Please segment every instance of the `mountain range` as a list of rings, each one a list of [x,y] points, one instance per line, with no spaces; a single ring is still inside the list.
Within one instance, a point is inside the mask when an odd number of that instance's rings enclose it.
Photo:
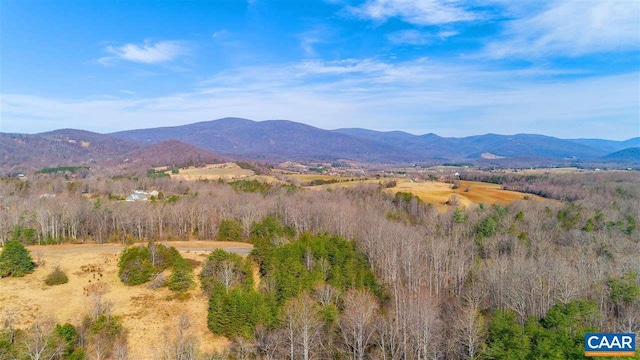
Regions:
[[[489,134],[459,138],[441,137],[435,134],[415,135],[400,131],[382,132],[358,128],[348,129],[326,130],[295,122],[283,120],[256,121],[234,118],[225,118],[217,120],[179,126],[126,131],[110,134],[120,139],[148,144],[171,139],[179,140],[216,153],[258,159],[277,159],[328,160],[345,159],[369,162],[418,162],[435,159],[450,160],[469,160],[485,158],[497,158],[534,157],[560,159],[590,159],[599,158],[623,149],[640,146],[640,137],[622,141],[594,139],[561,139],[549,136],[528,134],[504,135]]]
[[[640,136],[624,141],[596,139],[561,139],[544,135],[526,134],[505,135],[489,134],[457,138],[440,136],[433,134],[416,135],[400,131],[383,132],[357,128],[326,130],[291,121],[281,120],[255,121],[237,118],[226,118],[186,125],[124,131],[108,134],[101,134],[80,130],[66,129],[37,134],[18,134],[0,133],[0,164],[3,168],[29,163],[32,167],[86,163],[116,163],[133,160],[156,165],[163,161],[174,164],[192,161],[211,161],[227,157],[258,160],[267,162],[287,160],[308,161],[325,161],[348,160],[372,163],[406,163],[497,160],[502,159],[550,159],[580,161],[592,160],[639,163],[637,150],[640,146]]]

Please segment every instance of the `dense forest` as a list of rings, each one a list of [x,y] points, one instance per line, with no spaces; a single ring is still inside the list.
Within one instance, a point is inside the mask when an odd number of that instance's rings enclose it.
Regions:
[[[507,205],[478,205],[464,209],[451,206],[445,213],[409,194],[389,195],[382,185],[366,184],[328,191],[311,191],[294,187],[254,183],[180,182],[167,178],[88,175],[79,180],[42,173],[30,180],[4,179],[0,181],[0,240],[5,250],[22,245],[86,242],[131,244],[120,256],[121,280],[132,285],[153,281],[153,275],[170,268],[172,277],[165,281],[177,291],[193,286],[195,277],[210,300],[208,318],[189,321],[206,321],[210,330],[234,341],[226,353],[202,355],[195,346],[182,346],[166,359],[228,358],[247,359],[583,359],[583,336],[587,331],[640,333],[640,188],[637,172],[614,172],[496,176],[490,173],[468,172],[459,177],[501,183],[504,187],[545,196],[545,201],[523,200]],[[56,339],[59,349],[51,359],[97,358],[84,350],[85,345],[102,338],[109,340],[111,358],[126,358],[126,330],[97,303],[98,309],[81,324],[51,324],[46,328],[16,330],[6,325],[0,334],[0,356],[22,358],[19,349],[40,334]],[[214,239],[250,242],[255,248],[247,258],[217,250],[209,255],[198,274],[192,274],[192,267],[173,248],[157,248],[155,240]],[[122,202],[133,189],[157,190],[159,194],[147,202]]]

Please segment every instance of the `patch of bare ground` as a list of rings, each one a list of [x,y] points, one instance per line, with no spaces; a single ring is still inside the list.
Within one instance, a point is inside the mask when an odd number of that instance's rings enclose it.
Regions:
[[[33,257],[41,263],[33,273],[21,278],[0,278],[0,323],[4,322],[7,316],[13,317],[16,326],[23,329],[28,327],[37,319],[52,318],[59,323],[79,324],[85,314],[90,312],[92,305],[92,294],[101,293],[103,300],[112,304],[113,314],[121,317],[128,332],[131,359],[148,359],[153,357],[153,352],[164,347],[163,332],[175,333],[180,315],[187,313],[191,321],[191,329],[200,341],[201,349],[207,353],[227,347],[229,343],[226,338],[215,336],[207,329],[207,316],[208,298],[202,294],[197,275],[209,248],[244,248],[250,251],[251,245],[243,243],[204,241],[175,241],[166,244],[177,247],[183,256],[199,266],[194,270],[196,285],[184,296],[179,296],[165,287],[153,290],[146,284],[135,286],[126,286],[119,279],[117,273],[117,263],[122,246],[89,244],[52,246],[30,246]],[[68,274],[69,282],[61,285],[51,286],[44,285],[44,279],[57,265]]]

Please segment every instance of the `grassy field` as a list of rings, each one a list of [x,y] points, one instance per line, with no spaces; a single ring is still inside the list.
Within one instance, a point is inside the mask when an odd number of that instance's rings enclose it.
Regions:
[[[225,163],[223,164],[211,164],[204,167],[191,167],[183,169],[180,169],[178,174],[171,174],[171,177],[180,180],[198,180],[202,179],[211,180],[217,180],[221,178],[227,180],[247,178],[255,175],[252,170],[244,169],[234,163]]]
[[[113,314],[122,317],[124,326],[129,330],[130,359],[152,359],[153,348],[162,349],[163,335],[166,327],[177,323],[177,319],[184,313],[188,314],[191,320],[191,329],[200,341],[200,345],[203,351],[211,352],[228,346],[228,339],[212,335],[206,326],[208,298],[202,294],[197,281],[199,267],[195,269],[197,286],[189,291],[190,298],[183,300],[174,299],[175,294],[165,287],[154,290],[150,289],[147,284],[136,286],[126,286],[117,277],[117,264],[121,247],[113,245],[91,245],[36,246],[29,247],[34,260],[39,259],[45,262],[35,272],[22,278],[0,278],[0,323],[4,322],[6,316],[11,315],[19,328],[27,328],[37,319],[53,318],[58,323],[80,324],[82,318],[91,308],[92,298],[89,293],[97,291],[102,292],[103,299],[113,303]],[[177,247],[185,258],[203,262],[208,253],[202,248],[251,248],[248,244],[240,243],[203,241],[171,242],[166,245]],[[69,282],[61,285],[51,286],[44,285],[44,277],[58,265],[68,274]],[[174,326],[169,331],[176,331]]]
[[[380,179],[373,179],[349,181],[343,181],[333,184],[329,184],[307,187],[308,189],[323,190],[354,186],[361,184],[383,184],[392,181],[396,181],[397,185],[391,188],[385,189],[386,192],[393,194],[400,192],[407,192],[415,195],[425,202],[437,206],[442,212],[450,208],[446,204],[454,193],[458,196],[458,206],[468,207],[474,204],[507,204],[517,200],[522,200],[526,197],[532,200],[546,200],[538,196],[514,191],[502,190],[501,185],[481,182],[461,181],[458,189],[453,189],[453,184],[435,181],[421,181],[413,182],[405,178],[384,178]]]
[[[555,174],[576,173],[580,173],[585,172],[585,170],[572,167],[564,167],[562,168],[550,168],[530,169],[518,170],[519,173],[530,174],[537,174],[535,175],[544,174]]]
[[[501,185],[481,182],[460,181],[460,187],[454,190],[452,184],[437,182],[416,182],[404,181],[398,182],[397,186],[389,189],[386,191],[395,193],[400,191],[412,193],[424,201],[436,205],[442,210],[446,210],[447,206],[445,203],[450,199],[453,194],[457,195],[460,206],[468,207],[472,204],[507,204],[517,200],[529,199],[534,200],[546,200],[538,196],[514,191],[502,190]]]
[[[315,180],[323,180],[327,181],[331,180],[344,181],[348,180],[349,178],[342,177],[338,175],[331,175],[321,174],[291,174],[286,176],[297,180],[303,183],[308,182]]]

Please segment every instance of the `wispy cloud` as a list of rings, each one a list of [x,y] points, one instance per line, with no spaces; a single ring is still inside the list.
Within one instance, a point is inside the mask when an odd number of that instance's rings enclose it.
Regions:
[[[367,0],[363,5],[346,8],[347,12],[359,18],[372,20],[378,22],[384,22],[391,18],[397,17],[406,22],[417,25],[436,25],[477,20],[479,15],[466,9],[460,5],[458,1],[444,0]]]
[[[220,38],[224,37],[229,34],[229,31],[225,29],[221,29],[221,30],[216,31],[212,34],[212,38]]]
[[[429,43],[433,40],[430,34],[416,30],[401,30],[388,34],[387,38],[391,43],[395,44],[418,45],[424,45]]]
[[[106,65],[119,60],[148,64],[156,64],[174,61],[175,59],[188,53],[189,49],[186,45],[178,41],[164,41],[152,42],[147,40],[141,45],[131,44],[126,44],[122,46],[106,46],[105,51],[111,55],[103,57],[98,60],[101,64]]]
[[[363,60],[349,59],[344,60],[334,61],[324,61],[320,60],[312,61],[304,61],[294,66],[294,69],[297,70],[296,77],[299,77],[311,75],[343,75],[357,73],[365,74],[376,73],[383,71],[389,68],[389,64],[367,59]]]
[[[323,44],[328,44],[334,41],[336,37],[335,30],[327,24],[321,24],[310,27],[311,28],[296,35],[299,40],[301,47],[307,57],[318,57],[319,55],[316,46]]]
[[[564,56],[575,57],[587,54],[614,51],[640,50],[640,3],[633,1],[556,1],[551,3],[544,9],[534,15],[522,17],[507,23],[502,39],[488,44],[485,50],[485,55],[494,58],[517,57],[527,57]]]
[[[402,30],[391,33],[387,35],[387,39],[392,43],[398,45],[414,45],[416,46],[430,44],[437,40],[442,40],[457,35],[458,31],[444,31],[434,34],[428,32],[411,29],[406,30]]]
[[[260,120],[278,118],[299,121],[323,128],[364,127],[382,130],[401,129],[417,133],[433,132],[446,136],[461,136],[491,132],[502,133],[530,132],[565,137],[601,137],[619,139],[637,136],[639,116],[637,110],[637,100],[640,94],[637,84],[638,72],[609,76],[594,76],[566,79],[558,69],[535,69],[504,71],[469,65],[433,61],[425,59],[393,63],[372,59],[353,59],[341,61],[307,61],[274,67],[260,66],[241,68],[223,72],[187,92],[152,98],[78,99],[72,101],[2,93],[0,100],[0,114],[7,130],[54,128],[64,126],[86,127],[86,118],[95,119],[92,130],[111,131],[142,127],[167,126],[231,116],[237,116]],[[608,126],[608,119],[616,119],[616,126]]]

